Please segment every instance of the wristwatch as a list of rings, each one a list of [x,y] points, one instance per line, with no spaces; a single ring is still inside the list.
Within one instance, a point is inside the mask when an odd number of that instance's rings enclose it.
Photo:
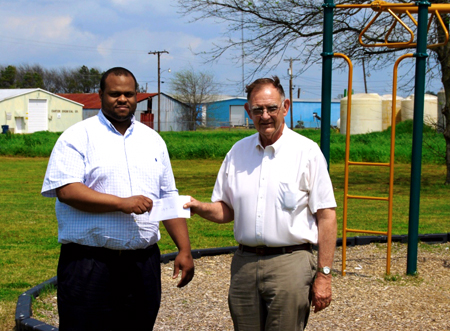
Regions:
[[[326,275],[330,274],[331,270],[330,267],[326,266],[322,268],[318,268],[318,272],[320,272]]]

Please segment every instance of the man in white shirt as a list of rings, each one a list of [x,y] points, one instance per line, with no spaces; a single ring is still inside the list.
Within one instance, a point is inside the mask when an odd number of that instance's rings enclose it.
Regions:
[[[59,330],[92,330],[152,330],[159,309],[161,297],[160,254],[157,242],[160,238],[159,222],[150,222],[149,216],[154,200],[178,195],[166,145],[162,139],[155,131],[135,120],[137,82],[133,74],[125,68],[116,67],[109,70],[102,76],[99,93],[102,108],[98,115],[73,125],[60,136],[50,158],[41,193],[47,197],[57,197],[55,208],[59,226],[58,241],[62,244],[57,273],[58,279],[58,308],[60,320]],[[179,253],[174,263],[174,279],[183,271],[178,287],[186,286],[194,276],[194,267],[185,218],[177,218],[163,221],[165,227],[179,249]]]
[[[331,267],[333,260],[337,231],[334,194],[325,159],[317,144],[287,128],[284,119],[288,112],[291,100],[287,99],[277,76],[257,80],[246,87],[248,103],[244,107],[259,132],[236,143],[228,153],[219,172],[212,197],[212,203],[200,202],[193,198],[184,207],[191,207],[191,212],[216,223],[226,223],[234,220],[234,234],[239,247],[234,256],[231,267],[231,279],[229,293],[229,305],[235,330],[303,330],[307,323],[311,302],[317,312],[327,307],[331,301]],[[312,256],[312,244],[319,247],[317,264]]]

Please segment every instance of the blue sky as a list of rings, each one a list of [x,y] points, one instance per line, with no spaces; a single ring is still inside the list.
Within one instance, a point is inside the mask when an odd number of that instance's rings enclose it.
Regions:
[[[104,0],[98,1],[74,0],[0,0],[0,48],[0,65],[39,64],[47,68],[71,67],[76,68],[84,65],[106,70],[114,66],[122,66],[132,70],[141,86],[147,86],[149,92],[157,92],[157,56],[147,52],[167,50],[169,54],[161,54],[162,80],[167,82],[161,85],[162,92],[170,92],[168,82],[171,76],[168,69],[174,72],[192,67],[196,70],[213,73],[222,93],[232,95],[239,95],[242,84],[242,69],[240,65],[233,62],[226,56],[211,64],[205,64],[201,57],[194,54],[211,49],[213,43],[219,43],[227,26],[211,21],[189,23],[189,19],[177,13],[177,2],[173,0]],[[294,98],[297,94],[297,87],[301,88],[301,98],[321,98],[321,68],[313,68],[294,81],[295,88]],[[392,83],[392,68],[367,77],[369,91],[381,94],[390,94],[389,87]],[[333,98],[344,91],[347,84],[347,73],[337,73],[333,74]],[[353,86],[356,93],[364,93],[364,84],[361,68],[355,67]],[[288,62],[281,61],[281,65],[271,74],[279,74],[287,93],[289,84],[287,73]],[[441,82],[437,81],[429,88],[436,92],[441,89]]]

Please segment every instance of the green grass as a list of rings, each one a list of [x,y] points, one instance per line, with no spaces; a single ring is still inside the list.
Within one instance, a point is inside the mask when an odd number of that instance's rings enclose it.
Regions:
[[[191,132],[160,132],[166,142],[172,160],[213,159],[223,159],[226,154],[235,142],[256,132],[255,130],[229,130],[220,129],[216,130],[206,130]],[[0,155],[9,156],[49,156],[54,145],[60,133],[37,132],[32,134],[0,134]],[[350,160],[355,161],[380,162],[388,162],[390,155],[390,128],[383,132],[375,132],[367,134],[351,135]],[[445,141],[442,134],[436,132],[430,127],[424,126],[423,138],[424,146],[422,153],[422,161],[426,164],[445,164]],[[396,128],[396,137],[395,158],[397,163],[410,163],[411,158],[412,132],[413,121],[406,121],[398,124]],[[330,133],[330,163],[336,163],[343,162],[345,154],[345,136],[332,129]],[[320,130],[310,129],[296,131],[320,144]]]

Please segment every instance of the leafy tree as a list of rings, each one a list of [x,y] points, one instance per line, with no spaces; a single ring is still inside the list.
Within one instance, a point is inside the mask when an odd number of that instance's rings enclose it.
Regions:
[[[15,66],[10,65],[0,71],[0,87],[3,88],[14,88],[17,86],[15,85],[16,79],[16,74],[17,70]]]
[[[272,0],[259,1],[255,0],[178,0],[180,13],[187,15],[194,15],[194,20],[212,19],[227,23],[224,42],[215,45],[209,52],[204,53],[208,61],[213,61],[235,49],[244,50],[245,60],[253,69],[247,79],[252,80],[254,75],[262,71],[270,71],[279,65],[283,59],[285,52],[295,53],[301,65],[296,67],[299,75],[313,65],[322,63],[323,39],[323,0],[288,0],[284,1]],[[415,44],[409,50],[386,47],[369,48],[360,46],[359,35],[377,13],[371,9],[353,8],[336,8],[334,12],[333,33],[333,51],[345,54],[356,64],[365,64],[366,74],[388,66],[392,67],[396,58],[407,51],[414,52]],[[428,79],[440,77],[445,90],[446,105],[443,110],[446,126],[444,133],[447,147],[446,152],[447,171],[446,184],[450,184],[450,44],[428,49]],[[364,42],[368,44],[384,43],[386,35],[396,18],[386,12],[380,15],[363,37]],[[445,40],[445,33],[436,15],[428,33],[428,44],[434,44]],[[409,32],[400,24],[396,24],[388,36],[389,42],[404,42],[409,40]],[[367,2],[359,0],[336,0],[334,4],[362,4]],[[409,21],[408,25],[417,37],[417,28],[406,15],[400,15],[404,21]],[[441,13],[444,24],[449,29],[450,16],[446,13]],[[341,59],[334,63],[336,69],[347,66]],[[432,3],[449,4],[450,0],[436,0]],[[237,61],[241,61],[241,52],[233,58]],[[409,3],[409,1],[400,0],[395,3]],[[241,40],[241,31],[244,31],[245,38]]]
[[[20,83],[20,87],[23,88],[43,88],[44,86],[43,80],[42,76],[38,73],[34,72],[26,72],[21,82]]]
[[[202,72],[196,72],[191,68],[174,73],[174,77],[170,81],[170,87],[173,97],[186,105],[180,114],[179,121],[187,126],[189,130],[196,130],[197,126],[202,125],[202,107],[209,103],[216,101],[218,92],[217,84],[215,83],[213,74]]]
[[[16,76],[16,82],[17,87],[22,88],[41,88],[45,89],[44,78],[46,71],[43,67],[37,64],[31,65],[27,64],[23,64],[17,67]]]
[[[89,69],[87,66],[83,65],[78,71],[78,82],[80,85],[79,90],[80,88],[83,93],[93,93],[97,92],[99,86],[99,82],[101,77],[101,74],[98,69],[94,68]]]

